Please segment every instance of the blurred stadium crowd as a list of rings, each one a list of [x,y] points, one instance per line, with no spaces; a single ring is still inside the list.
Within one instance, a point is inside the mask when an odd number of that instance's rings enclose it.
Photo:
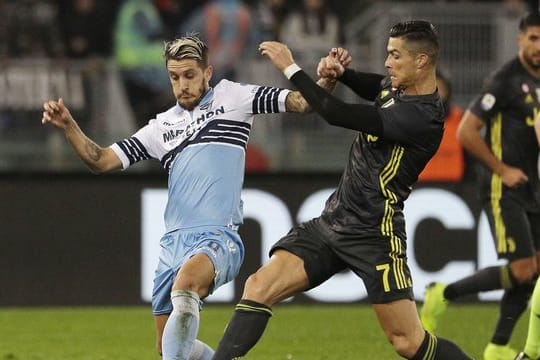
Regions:
[[[346,25],[378,0],[340,1],[318,0],[123,0],[0,0],[0,64],[0,171],[19,171],[34,170],[59,171],[82,170],[82,165],[70,153],[64,141],[56,134],[40,127],[41,105],[45,100],[62,96],[70,105],[82,126],[102,145],[129,136],[157,113],[165,110],[174,103],[162,57],[163,41],[192,32],[199,33],[209,43],[211,62],[214,66],[214,84],[222,78],[247,82],[264,82],[270,85],[287,86],[266,62],[258,60],[257,45],[261,40],[276,39],[288,43],[299,63],[314,63],[334,45],[355,46],[345,34]],[[248,171],[341,171],[352,134],[344,133],[308,116],[300,120],[286,114],[286,125],[277,125],[275,120],[257,122],[248,155]],[[512,9],[536,8],[536,3],[522,0],[505,0],[500,2]],[[338,149],[324,157],[326,142],[330,136]],[[321,150],[316,160],[310,155],[312,147]],[[424,1],[426,7],[445,1]],[[319,135],[311,137],[312,130]],[[140,167],[144,171],[155,169]]]

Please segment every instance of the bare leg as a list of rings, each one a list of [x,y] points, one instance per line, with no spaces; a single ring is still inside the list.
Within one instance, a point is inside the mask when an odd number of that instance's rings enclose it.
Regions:
[[[428,333],[422,328],[414,301],[404,299],[395,301],[385,304],[375,304],[373,307],[378,317],[380,323],[387,337],[398,354],[403,357],[408,359],[415,360],[427,359],[434,360],[471,360],[472,358],[467,355],[455,344],[445,339],[436,337]]]
[[[304,267],[303,260],[293,254],[283,250],[278,250],[272,256],[269,261],[254,274],[249,277],[245,285],[242,300],[237,304],[234,315],[231,319],[214,355],[214,360],[229,360],[245,355],[250,349],[254,347],[263,334],[269,319],[272,314],[271,306],[288,297],[304,290],[308,287],[308,279]]]
[[[154,320],[156,333],[156,342],[155,344],[156,350],[161,356],[162,352],[162,348],[161,345],[164,328],[168,318],[168,315],[156,315],[158,316],[154,316]]]
[[[410,300],[400,300],[384,304],[374,304],[373,307],[377,315],[380,324],[389,340],[398,354],[403,357],[411,359],[415,355],[421,344],[425,336],[425,331],[422,326],[419,319],[415,303]]]

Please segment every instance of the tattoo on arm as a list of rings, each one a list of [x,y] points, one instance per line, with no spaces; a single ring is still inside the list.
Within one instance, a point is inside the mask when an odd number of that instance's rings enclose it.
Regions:
[[[100,147],[91,141],[87,140],[85,148],[86,148],[86,152],[90,160],[96,162],[100,160],[102,154],[101,151]]]
[[[294,91],[289,93],[286,99],[286,111],[289,112],[302,113],[309,112],[311,109],[308,103],[303,97],[299,91]]]
[[[312,111],[311,107],[304,98],[299,91],[293,91],[287,96],[286,101],[286,111],[289,112],[304,113]],[[333,92],[336,86],[337,82],[335,79],[321,78],[317,81],[317,85],[329,92]]]

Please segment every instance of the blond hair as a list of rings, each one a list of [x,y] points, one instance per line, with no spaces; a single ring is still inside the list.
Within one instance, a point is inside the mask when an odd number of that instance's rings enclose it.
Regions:
[[[208,66],[208,48],[205,42],[200,39],[197,35],[193,34],[187,35],[165,43],[165,47],[164,56],[167,63],[170,60],[176,60],[191,59],[195,60],[203,67]]]

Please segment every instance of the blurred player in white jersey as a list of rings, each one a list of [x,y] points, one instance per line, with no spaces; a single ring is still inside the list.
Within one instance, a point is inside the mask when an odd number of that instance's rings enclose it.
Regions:
[[[244,256],[244,248],[237,231],[242,222],[241,191],[244,176],[245,154],[254,114],[286,112],[306,112],[311,109],[299,92],[265,86],[249,85],[223,80],[213,88],[208,85],[214,68],[208,63],[208,46],[197,37],[190,35],[168,42],[165,47],[165,62],[177,104],[165,112],[158,114],[132,136],[105,148],[98,145],[84,134],[61,99],[45,102],[42,121],[62,129],[77,154],[94,173],[101,173],[126,168],[141,160],[158,159],[168,173],[168,201],[164,215],[166,231],[160,242],[161,252],[154,282],[152,305],[156,328],[156,348],[165,360],[178,359],[212,359],[213,349],[196,339],[199,325],[199,313],[203,299],[220,286],[230,281],[237,275]],[[340,49],[338,53],[331,53],[346,66],[351,60],[346,50]],[[330,91],[335,85],[335,80],[319,79],[319,85]]]

